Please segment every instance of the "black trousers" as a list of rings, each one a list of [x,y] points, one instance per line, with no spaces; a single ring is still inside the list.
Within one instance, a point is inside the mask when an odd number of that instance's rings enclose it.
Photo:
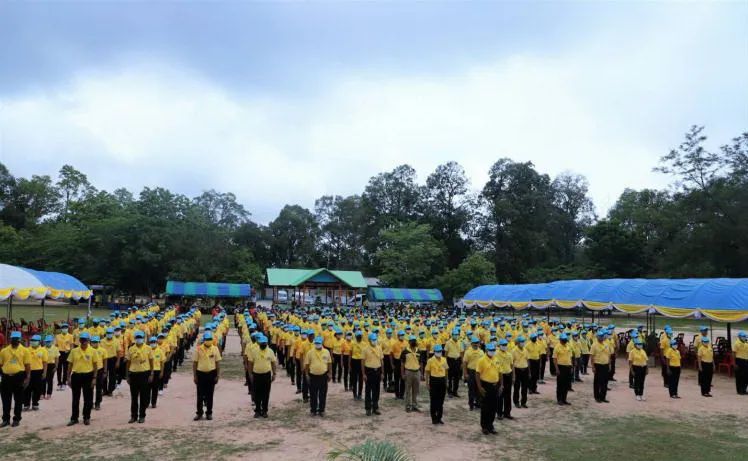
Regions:
[[[588,373],[588,368],[589,364],[590,354],[583,354],[582,357],[581,366],[582,374],[587,375]]]
[[[744,359],[736,358],[735,361],[736,367],[735,374],[736,390],[738,394],[744,394],[748,392],[748,360]]]
[[[72,373],[70,383],[72,394],[72,406],[71,421],[79,421],[80,401],[81,393],[83,396],[83,420],[90,420],[91,412],[93,405],[93,397],[94,387],[92,382],[93,378],[93,372],[87,373]]]
[[[46,395],[51,396],[53,391],[54,380],[56,367],[55,363],[49,363],[47,367],[47,372],[45,380],[45,391]]]
[[[378,410],[379,406],[380,389],[380,385],[382,374],[382,368],[370,368],[366,367],[365,370],[366,375],[365,396],[365,410]]]
[[[2,400],[2,421],[6,422],[10,420],[11,406],[13,410],[13,421],[20,421],[22,418],[22,402],[24,395],[24,389],[23,384],[25,377],[25,372],[21,372],[11,375],[2,374],[2,381],[0,384],[0,393]]]
[[[332,382],[340,382],[342,374],[342,354],[332,354],[333,359],[332,368]]]
[[[429,393],[430,395],[430,413],[432,421],[435,423],[442,420],[443,414],[443,406],[445,398],[447,385],[446,377],[430,377],[429,381],[430,385]]]
[[[608,375],[609,365],[605,365],[595,364],[595,374],[593,382],[593,388],[594,398],[598,401],[605,400],[607,395]]]
[[[482,397],[481,402],[481,416],[480,420],[481,428],[487,430],[493,429],[493,425],[495,420],[498,397],[498,387],[497,383],[489,383],[481,380],[481,385],[485,393]]]
[[[391,361],[391,355],[385,355],[383,358],[383,375],[382,384],[386,392],[393,380],[393,371]]]
[[[350,360],[350,355],[343,355],[342,358],[343,380],[345,391],[349,390],[350,386],[350,367],[351,369]]]
[[[537,392],[537,387],[539,378],[540,364],[540,359],[534,360],[530,358],[529,365],[530,375],[528,387],[530,392]]]
[[[634,391],[636,396],[643,396],[644,386],[646,376],[647,368],[646,366],[632,366],[633,376],[633,381]]]
[[[99,368],[96,377],[94,404],[99,406],[102,401],[102,396],[105,392],[104,393],[104,388],[106,384],[106,381],[104,377],[105,370]]]
[[[514,384],[513,401],[516,406],[525,405],[527,401],[527,397],[529,380],[529,367],[524,368],[515,368],[515,372],[516,380]],[[520,398],[520,393],[521,395],[521,401]]]
[[[300,359],[296,359],[294,360],[295,364],[295,382],[297,389],[297,391],[302,391],[302,384],[303,380],[302,378],[303,370],[302,363]]]
[[[501,417],[511,416],[512,404],[512,392],[513,376],[511,372],[506,374],[502,374],[501,380],[502,384],[502,392],[498,395],[497,406],[497,415]]]
[[[117,370],[117,384],[119,385],[125,378],[127,366],[127,362],[124,358],[120,360],[120,362],[119,366]]]
[[[165,386],[167,386],[170,380],[172,371],[171,368],[171,362],[172,361],[168,360],[163,363],[164,368],[162,379],[159,380],[159,384],[160,386],[159,390],[163,390]]]
[[[362,367],[362,359],[351,359],[350,382],[350,388],[352,391],[354,397],[360,398],[362,393],[363,387],[363,383],[361,379]]]
[[[29,406],[33,404],[33,406],[38,406],[40,398],[44,391],[45,382],[42,378],[43,370],[32,370],[30,374],[30,379],[28,387],[24,391],[24,405]]]
[[[328,388],[328,377],[327,373],[320,375],[315,375],[310,373],[309,379],[310,389],[310,411],[313,413],[319,412],[320,413],[324,412],[326,407],[326,400]]]
[[[468,401],[470,409],[480,406],[480,397],[477,389],[476,374],[475,370],[468,369]]]
[[[57,380],[58,386],[60,386],[67,383],[67,376],[68,368],[69,364],[67,360],[68,358],[69,352],[60,351],[59,364],[57,371]]]
[[[150,395],[150,403],[153,407],[157,405],[158,396],[158,392],[162,389],[163,381],[160,370],[154,370],[154,375],[149,387]]]
[[[143,372],[129,372],[129,382],[131,401],[131,406],[130,410],[131,414],[131,418],[146,418],[146,410],[150,402],[150,388],[148,380],[150,373],[148,370]]]
[[[260,415],[267,413],[268,409],[270,392],[272,381],[272,375],[271,371],[266,373],[252,373],[253,391],[253,399],[255,406],[255,414]]]
[[[678,395],[678,388],[681,370],[681,367],[677,367],[669,366],[670,371],[668,383],[669,393],[671,397]]]
[[[556,391],[557,401],[563,403],[567,402],[567,397],[570,387],[571,389],[572,377],[573,377],[572,366],[568,365],[558,365],[558,371]]]
[[[460,358],[447,358],[448,368],[448,392],[452,395],[457,395],[459,387],[462,376],[462,362]]]
[[[396,398],[404,398],[405,385],[404,380],[402,374],[402,368],[401,359],[393,359],[393,364],[394,382],[395,394]]]
[[[196,414],[201,417],[205,406],[205,415],[212,415],[214,390],[215,386],[216,370],[208,372],[197,371],[197,402]]]
[[[547,360],[547,355],[545,354],[541,354],[540,357],[539,379],[540,380],[544,380],[546,366]]]
[[[616,355],[612,354],[610,358],[610,363],[609,380],[613,379],[615,374],[616,368]]]
[[[554,365],[552,359],[551,359],[549,367],[549,371],[551,376],[556,376],[555,366]],[[554,348],[549,348],[548,357],[551,358],[553,357]]]
[[[581,381],[580,377],[581,369],[581,363],[582,361],[581,356],[573,359],[573,373],[574,381]]]
[[[702,370],[698,375],[702,395],[710,394],[711,390],[713,374],[714,368],[713,363],[708,363],[702,362],[701,364]]]
[[[295,386],[296,378],[296,371],[295,373],[296,365],[296,360],[290,355],[289,354],[286,362],[286,366],[287,376],[289,376],[291,380],[291,384]]]
[[[106,396],[107,395],[111,395],[116,388],[117,380],[117,356],[110,358],[106,359],[106,368],[107,374],[104,386]]]

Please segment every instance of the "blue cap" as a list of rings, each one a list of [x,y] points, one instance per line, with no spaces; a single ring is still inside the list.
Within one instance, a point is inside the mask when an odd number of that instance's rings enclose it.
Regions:
[[[402,330],[399,330],[397,334],[399,336],[404,336],[405,334],[406,333]]]
[[[37,334],[36,334],[31,337],[31,341],[41,341],[41,336]]]
[[[481,341],[480,340],[477,336],[472,336],[471,339],[471,343],[476,344],[477,344]]]
[[[82,332],[79,337],[80,340],[90,340],[91,338],[89,333],[87,332]]]
[[[138,330],[134,332],[134,337],[137,338],[145,338],[145,334],[143,331],[139,330]]]
[[[508,345],[508,341],[506,339],[502,339],[500,340],[499,341],[499,345],[502,346]]]
[[[360,330],[356,330],[354,335],[358,337],[363,336],[363,332]]]
[[[677,345],[677,341],[676,339],[672,339],[670,342],[671,347],[672,346]]]
[[[524,342],[525,342],[525,337],[520,335],[517,339],[516,341],[521,343]]]
[[[10,334],[10,338],[13,339],[21,339],[22,337],[22,335],[20,331],[12,331]]]
[[[699,327],[699,330],[702,331],[708,331],[708,327],[702,325],[702,326]]]
[[[702,337],[702,343],[709,343],[710,341],[709,337]]]
[[[50,342],[54,341],[54,336],[50,335],[46,335],[44,339],[45,342]]]
[[[575,331],[572,332],[572,336],[579,336],[579,332],[575,330]]]
[[[91,342],[94,342],[99,343],[100,341],[100,337],[98,335],[94,335],[91,339]]]
[[[417,340],[416,336],[412,335],[410,336],[409,337],[409,341],[415,341]]]
[[[745,331],[740,331],[738,334],[738,336],[742,338],[743,337],[748,337],[748,333],[747,335]]]
[[[386,331],[387,334],[390,334],[394,331],[390,328],[387,328]]]
[[[156,343],[158,338],[155,336],[153,336],[149,338],[149,342],[152,343]]]
[[[532,334],[531,332],[529,336],[530,338],[531,339],[536,339],[537,337],[537,335],[534,331]]]
[[[115,329],[110,327],[106,329],[106,333],[109,334],[113,334]]]
[[[368,335],[368,339],[371,341],[376,341],[377,339],[377,335],[373,333],[371,333]]]
[[[213,333],[209,331],[205,331],[203,335],[203,340],[212,340],[213,338]]]
[[[601,330],[597,332],[597,336],[600,338],[604,337],[605,336],[605,332],[602,330]]]
[[[568,335],[566,333],[562,333],[559,337],[560,340],[568,340]]]
[[[267,344],[268,342],[268,338],[263,334],[261,334],[258,338],[258,343],[263,344]]]
[[[494,343],[490,343],[486,345],[486,350],[491,351],[495,351],[496,349],[496,347]]]
[[[438,344],[434,346],[434,352],[441,352],[443,351],[443,347],[440,345]]]
[[[313,342],[315,343],[313,344],[322,344],[323,342],[323,341],[322,337],[319,337],[319,336],[315,338]]]

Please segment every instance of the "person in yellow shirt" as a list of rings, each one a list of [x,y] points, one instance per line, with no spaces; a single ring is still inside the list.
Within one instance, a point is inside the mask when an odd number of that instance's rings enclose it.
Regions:
[[[670,346],[665,354],[666,362],[666,370],[668,377],[668,385],[670,397],[674,399],[679,399],[678,390],[679,381],[681,369],[681,354],[678,348],[678,341],[674,339],[670,341]]]
[[[713,350],[709,336],[702,336],[700,342],[697,346],[697,356],[698,380],[701,390],[701,395],[704,397],[712,397],[711,392],[713,373],[714,369],[713,356]]]
[[[332,383],[341,382],[342,374],[342,346],[344,342],[342,335],[342,329],[335,327],[334,330],[334,335],[330,341],[330,350],[332,354],[333,361],[332,366]]]
[[[150,402],[151,408],[156,408],[159,394],[164,375],[164,366],[166,359],[165,351],[158,345],[158,336],[152,336],[149,340],[149,345],[151,349],[151,352],[153,368],[152,378],[150,382],[150,398],[148,399]]]
[[[362,360],[364,370],[362,374],[362,379],[365,385],[365,407],[367,416],[376,415],[380,415],[379,406],[380,389],[382,374],[383,356],[383,352],[378,342],[378,336],[374,333],[369,333],[369,344],[362,350]]]
[[[352,345],[353,335],[351,331],[346,331],[345,335],[345,339],[341,345],[343,377],[344,389],[345,391],[349,391],[351,388],[350,383],[351,375],[350,371],[351,367],[351,361]]]
[[[498,395],[501,391],[501,384],[500,380],[501,376],[499,363],[494,359],[496,352],[496,344],[490,343],[485,346],[485,356],[479,359],[476,365],[476,384],[478,392],[482,399],[481,404],[481,415],[480,422],[483,435],[496,434],[494,424],[497,407]]]
[[[541,345],[538,341],[537,336],[537,332],[533,331],[529,336],[530,342],[525,346],[528,353],[528,360],[530,376],[529,379],[528,388],[529,394],[539,394],[538,389],[538,384],[540,369],[540,365]]]
[[[448,385],[447,391],[450,396],[456,398],[460,398],[458,391],[462,375],[462,366],[461,362],[464,349],[463,343],[460,339],[460,328],[455,328],[452,332],[452,337],[444,344],[444,350],[449,368]]]
[[[44,392],[46,377],[48,357],[47,349],[41,346],[41,335],[33,335],[30,340],[29,346],[27,349],[30,355],[31,372],[29,385],[25,388],[24,403],[24,411],[32,410],[37,411],[39,408],[39,401]]]
[[[97,354],[97,367],[96,380],[94,395],[94,410],[100,410],[104,388],[106,381],[106,364],[105,355],[106,353],[104,349],[100,347],[100,337],[96,334],[91,336],[90,346],[94,353]]]
[[[506,419],[510,420],[515,419],[511,416],[512,404],[512,384],[514,381],[514,351],[509,349],[509,342],[505,339],[500,339],[498,343],[499,347],[494,359],[499,365],[499,371],[501,375],[502,391],[498,396],[497,407],[497,416],[499,420]]]
[[[514,383],[513,402],[516,408],[527,408],[527,396],[529,380],[529,355],[525,345],[525,338],[521,336],[516,339],[516,346],[511,352],[513,357],[514,375],[515,380]],[[505,389],[509,385],[504,385]]]
[[[644,393],[644,386],[648,368],[648,359],[647,354],[643,347],[643,341],[638,337],[632,341],[634,346],[628,353],[628,360],[631,374],[633,375],[633,380],[635,397],[637,401],[642,401],[646,400]]]
[[[664,331],[659,338],[660,352],[661,370],[663,382],[663,387],[669,387],[669,378],[667,374],[667,363],[666,354],[670,346],[670,342],[673,338],[673,333],[671,328],[668,324],[664,327]]]
[[[380,342],[383,353],[383,368],[382,385],[385,392],[389,392],[393,390],[394,376],[392,366],[392,351],[393,331],[391,328],[387,328],[385,332],[385,338]]]
[[[150,385],[153,380],[153,356],[151,348],[145,344],[145,333],[140,330],[136,330],[133,335],[135,343],[127,351],[126,357],[127,361],[127,382],[130,388],[131,402],[130,412],[131,416],[128,423],[132,424],[136,421],[141,424],[145,422],[146,411],[150,401]]]
[[[552,358],[557,378],[557,388],[556,390],[557,404],[562,406],[571,404],[567,401],[567,396],[572,383],[573,376],[572,367],[574,352],[568,341],[569,339],[567,333],[561,333],[558,338],[559,341],[554,350]]]
[[[391,348],[393,375],[394,373],[394,386],[395,398],[403,401],[405,388],[404,377],[402,371],[402,353],[407,344],[405,340],[405,330],[399,330],[397,334],[397,339],[393,340]]]
[[[406,407],[406,412],[416,411],[420,412],[417,401],[418,397],[420,380],[420,357],[417,339],[413,334],[409,338],[408,345],[403,349],[401,357],[401,372],[404,378],[404,396]]]
[[[464,352],[462,360],[463,378],[468,382],[468,402],[470,411],[480,407],[480,398],[477,389],[475,369],[478,361],[483,357],[484,353],[480,346],[480,339],[476,336],[472,336],[470,340],[471,344],[469,348]]]
[[[119,339],[114,337],[114,328],[108,327],[105,331],[105,336],[101,342],[99,347],[104,351],[104,357],[103,355],[105,369],[104,390],[104,395],[111,396],[116,387],[117,377],[117,372],[121,356]]]
[[[748,334],[741,330],[738,334],[738,339],[732,343],[732,349],[735,360],[735,376],[736,388],[738,395],[748,395]]]
[[[313,348],[308,351],[305,358],[305,373],[309,382],[310,390],[310,412],[312,416],[318,416],[323,417],[325,412],[328,383],[331,379],[332,371],[332,359],[329,350],[323,348],[323,340],[320,336],[314,339]]]
[[[2,421],[0,427],[5,427],[12,424],[12,428],[18,426],[22,418],[22,407],[24,396],[24,389],[29,386],[31,374],[31,353],[21,343],[22,335],[20,331],[11,331],[10,336],[10,345],[0,350],[0,369],[2,376],[2,381],[0,385],[0,394],[2,398]],[[13,409],[13,420],[11,424],[11,405]]]
[[[272,383],[275,380],[278,361],[273,351],[268,346],[268,339],[263,333],[257,333],[256,340],[256,346],[249,349],[249,354],[247,358],[247,364],[253,392],[253,402],[255,405],[254,417],[258,418],[262,417],[267,419],[270,392]]]
[[[425,375],[426,383],[430,396],[430,413],[433,425],[444,424],[442,419],[443,415],[443,406],[447,388],[446,377],[449,366],[443,355],[443,346],[437,343],[434,347],[434,356],[427,361],[425,368]]]
[[[54,385],[55,370],[58,368],[59,359],[60,355],[59,350],[55,344],[55,338],[51,335],[47,335],[45,338],[45,346],[47,350],[48,356],[46,376],[45,391],[42,396],[45,400],[51,399]]]
[[[196,347],[192,357],[193,367],[193,380],[197,388],[197,410],[194,420],[197,421],[201,420],[203,416],[203,406],[205,410],[206,419],[211,420],[212,416],[214,389],[220,378],[220,362],[222,359],[220,352],[217,346],[213,344],[214,337],[212,332],[205,332],[202,337],[203,341],[202,344]]]
[[[67,380],[70,384],[72,395],[72,412],[68,427],[79,423],[80,403],[81,393],[83,396],[83,422],[85,426],[90,424],[91,411],[93,407],[93,393],[96,381],[96,375],[98,371],[98,354],[90,347],[89,343],[91,336],[88,332],[84,331],[79,334],[78,340],[80,345],[72,349],[67,358],[68,364],[69,362]]]
[[[351,344],[350,389],[353,394],[354,400],[361,400],[361,395],[363,391],[363,374],[362,353],[366,345],[363,341],[363,332],[360,330],[356,330],[354,334],[355,338]]]
[[[590,349],[590,353],[593,373],[595,374],[593,384],[594,397],[597,403],[608,403],[607,396],[608,375],[611,352],[605,340],[606,332],[600,329],[597,333],[597,341],[593,343]]]
[[[68,369],[68,356],[73,347],[74,339],[73,335],[69,333],[69,327],[67,323],[62,323],[60,326],[60,332],[55,337],[55,344],[60,353],[59,367],[57,369],[57,376],[58,390],[65,390],[67,385]]]

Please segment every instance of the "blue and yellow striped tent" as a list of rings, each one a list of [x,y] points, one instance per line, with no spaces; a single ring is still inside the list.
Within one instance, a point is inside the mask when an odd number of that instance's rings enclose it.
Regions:
[[[249,284],[216,283],[206,282],[195,282],[167,281],[166,292],[167,296],[184,296],[191,297],[195,296],[212,297],[219,297],[246,298],[250,297],[251,292],[251,288]]]
[[[401,288],[383,288],[373,287],[368,289],[368,297],[369,301],[378,302],[401,302],[405,301],[414,302],[441,302],[443,299],[442,293],[437,289]]]

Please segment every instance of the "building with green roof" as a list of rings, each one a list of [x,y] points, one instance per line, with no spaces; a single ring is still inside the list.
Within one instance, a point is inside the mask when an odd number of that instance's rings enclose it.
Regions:
[[[325,268],[311,269],[290,269],[268,268],[266,272],[266,285],[273,290],[273,301],[278,302],[278,291],[285,289],[292,290],[291,293],[299,295],[299,301],[303,304],[305,295],[311,295],[319,298],[324,302],[347,303],[351,299],[356,300],[359,293],[366,293],[367,283],[360,271],[350,271],[330,270]]]

